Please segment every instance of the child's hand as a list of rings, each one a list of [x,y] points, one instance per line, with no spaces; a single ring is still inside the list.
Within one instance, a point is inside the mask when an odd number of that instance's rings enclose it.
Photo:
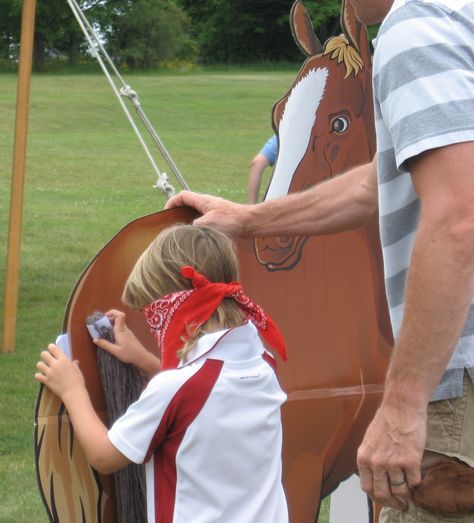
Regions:
[[[115,344],[103,339],[94,338],[93,342],[102,349],[108,352],[124,363],[136,365],[136,361],[140,359],[144,351],[146,350],[133,333],[127,326],[125,322],[125,314],[117,310],[109,310],[106,315],[114,325]]]
[[[93,342],[100,348],[108,352],[124,363],[132,364],[148,377],[152,376],[158,372],[161,364],[160,360],[146,349],[127,326],[125,322],[125,314],[117,310],[111,310],[105,313],[114,325],[115,344],[103,339],[94,339]]]
[[[41,372],[35,374],[35,379],[49,388],[54,393],[62,399],[69,393],[80,388],[85,388],[84,378],[78,366],[77,362],[71,362],[68,357],[64,354],[60,348],[53,344],[48,344],[48,351],[43,351],[40,355],[41,360],[36,364],[36,368]]]

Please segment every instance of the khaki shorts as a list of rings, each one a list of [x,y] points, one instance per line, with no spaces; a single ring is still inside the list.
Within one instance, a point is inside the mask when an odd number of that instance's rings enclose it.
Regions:
[[[428,409],[428,424],[426,449],[435,452],[458,458],[474,468],[474,386],[467,372],[464,373],[463,396],[459,398],[438,401],[430,403]],[[433,514],[410,503],[408,509],[402,512],[388,508],[383,509],[379,518],[379,523],[438,523],[442,522],[465,523],[474,523],[474,514],[458,516],[442,516]]]

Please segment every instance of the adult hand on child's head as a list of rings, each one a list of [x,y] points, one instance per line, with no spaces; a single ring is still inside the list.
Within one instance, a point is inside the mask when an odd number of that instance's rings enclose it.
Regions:
[[[48,344],[48,351],[41,352],[40,357],[40,361],[36,364],[36,368],[41,372],[35,374],[35,379],[49,388],[54,393],[63,399],[65,395],[79,388],[85,387],[84,379],[78,365],[77,361],[72,362],[63,352],[59,347],[53,344]]]
[[[126,324],[126,314],[120,311],[113,309],[105,313],[114,326],[114,330],[115,344],[103,339],[93,339],[94,343],[100,348],[108,352],[122,362],[128,364],[132,364],[144,374],[149,377],[153,376],[160,370],[161,362],[157,357],[152,354],[145,348]]]
[[[194,208],[203,215],[192,222],[194,225],[211,227],[233,236],[247,236],[246,223],[244,217],[251,206],[240,204],[218,197],[196,193],[188,191],[182,191],[167,201],[164,209],[169,209],[181,206],[188,206]]]

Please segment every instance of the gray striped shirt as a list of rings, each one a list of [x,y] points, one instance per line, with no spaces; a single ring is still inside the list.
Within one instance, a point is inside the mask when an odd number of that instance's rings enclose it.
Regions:
[[[474,2],[470,0],[396,0],[379,30],[374,58],[373,76],[377,138],[380,226],[385,268],[386,287],[394,335],[398,334],[402,320],[407,273],[419,217],[419,202],[406,166],[407,160],[427,150],[456,143],[474,140]],[[442,379],[433,396],[433,400],[462,396],[462,379],[464,368],[468,369],[474,381],[474,300],[459,342]]]

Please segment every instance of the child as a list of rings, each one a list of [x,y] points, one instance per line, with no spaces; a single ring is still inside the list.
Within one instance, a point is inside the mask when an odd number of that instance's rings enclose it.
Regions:
[[[35,378],[63,399],[79,441],[92,465],[101,473],[112,473],[132,462],[146,462],[148,522],[173,523],[288,523],[286,502],[281,482],[281,455],[282,435],[280,406],[286,400],[275,375],[273,357],[265,350],[258,333],[285,358],[283,340],[272,320],[242,292],[238,279],[238,263],[230,240],[220,232],[204,227],[177,224],[161,232],[137,262],[126,283],[122,299],[130,307],[142,309],[162,352],[161,372],[157,358],[144,349],[125,324],[125,315],[116,310],[107,314],[114,322],[115,344],[101,340],[94,340],[101,347],[153,377],[139,399],[108,430],[94,412],[79,369],[53,344],[42,355]]]

